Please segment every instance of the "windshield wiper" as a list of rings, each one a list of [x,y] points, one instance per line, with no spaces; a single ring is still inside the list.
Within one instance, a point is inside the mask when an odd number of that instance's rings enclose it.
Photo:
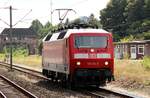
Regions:
[[[91,46],[79,46],[79,48],[91,48]]]

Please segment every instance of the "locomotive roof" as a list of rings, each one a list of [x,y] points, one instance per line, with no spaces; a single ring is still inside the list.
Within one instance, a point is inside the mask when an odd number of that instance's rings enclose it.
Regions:
[[[47,36],[43,39],[43,43],[45,41],[54,41],[60,39],[68,38],[71,34],[76,33],[110,33],[102,29],[67,29],[69,30],[60,31],[56,33],[51,34],[47,34]]]

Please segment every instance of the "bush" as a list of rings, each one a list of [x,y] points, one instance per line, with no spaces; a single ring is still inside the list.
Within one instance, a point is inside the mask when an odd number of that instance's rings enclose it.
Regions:
[[[149,56],[144,56],[142,63],[142,64],[146,70],[150,70],[150,56],[148,57]]]
[[[29,52],[27,48],[20,46],[21,47],[17,46],[12,48],[13,50],[12,49],[13,56],[28,56]],[[10,48],[8,47],[4,47],[3,52],[5,54],[9,54],[10,52]]]
[[[144,36],[144,40],[149,40],[150,38],[150,29],[148,32],[144,32],[143,35]]]
[[[123,58],[125,59],[129,59],[129,55],[126,53],[124,53]]]
[[[120,40],[122,42],[129,42],[135,40],[134,36],[132,35],[128,36],[127,36]]]
[[[13,56],[27,56],[28,54],[28,50],[26,48],[22,47],[17,47],[19,48],[13,49]]]

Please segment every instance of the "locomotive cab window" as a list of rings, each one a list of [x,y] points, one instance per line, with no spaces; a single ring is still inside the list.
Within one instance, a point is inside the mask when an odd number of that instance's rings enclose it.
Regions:
[[[106,48],[107,46],[107,37],[105,36],[75,36],[75,47],[78,48]]]
[[[49,41],[52,36],[52,34],[50,34],[46,37],[45,41]]]

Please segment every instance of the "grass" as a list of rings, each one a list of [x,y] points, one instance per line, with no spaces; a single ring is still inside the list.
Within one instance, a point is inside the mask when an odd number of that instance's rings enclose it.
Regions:
[[[42,63],[41,62],[41,56],[33,55],[29,56],[24,56],[26,57],[22,56],[23,57],[18,56],[13,58],[13,62],[19,64],[30,65],[32,67],[40,67]]]
[[[0,53],[0,60],[4,60],[5,54]]]
[[[150,57],[146,56],[143,58],[142,64],[145,68],[146,70],[150,70]]]
[[[41,58],[41,56],[36,55],[32,55],[28,56],[19,55],[17,56],[13,56],[13,63],[27,65],[30,67],[37,68],[41,68],[41,63],[42,65],[41,61],[42,63]],[[0,54],[0,60],[3,61],[4,61],[5,55],[4,54]],[[8,60],[8,62],[9,62],[9,61]]]
[[[145,85],[150,85],[150,70],[146,70],[144,66],[143,65],[143,61],[141,60],[115,60],[115,69],[114,67],[115,77],[117,79],[131,79],[136,81],[137,82],[141,83]],[[28,67],[39,68],[40,70],[41,66],[41,56],[33,55],[29,56],[17,56],[13,57],[13,62],[15,63],[22,64],[30,66]],[[4,54],[0,54],[0,60],[4,60],[5,55]],[[147,62],[146,64],[148,64]]]
[[[115,77],[118,79],[124,78],[129,79],[135,80],[137,82],[141,83],[145,85],[150,85],[150,78],[149,74],[150,76],[150,71],[146,70],[144,66],[142,64],[143,61],[141,60],[115,60]]]

